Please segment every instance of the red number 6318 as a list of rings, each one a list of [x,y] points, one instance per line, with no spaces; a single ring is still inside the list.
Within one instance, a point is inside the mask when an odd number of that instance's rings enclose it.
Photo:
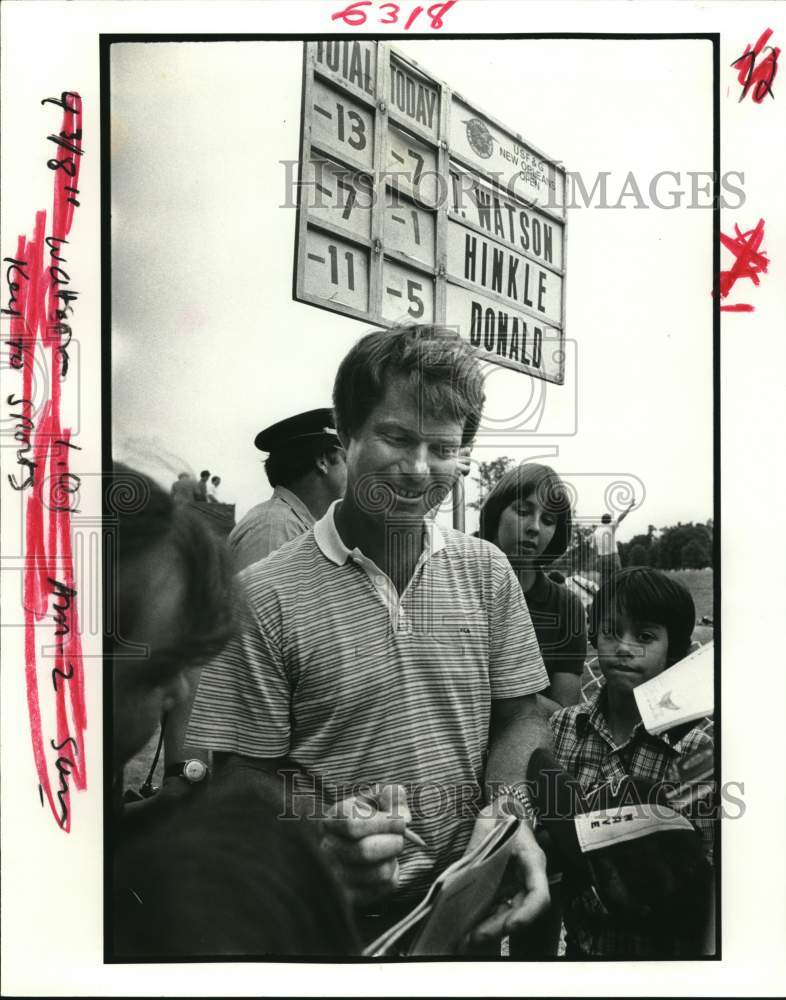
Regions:
[[[357,0],[341,10],[331,15],[331,20],[342,20],[349,26],[356,27],[365,24],[367,20],[367,12],[361,8],[373,7],[372,0]],[[437,30],[443,28],[443,18],[448,11],[458,0],[446,0],[446,2],[436,3],[427,8],[426,13],[431,21],[431,28]],[[379,13],[385,12],[385,16],[379,19],[380,24],[397,24],[401,7],[395,3],[386,2],[379,5]],[[417,18],[425,9],[420,6],[415,6],[404,24],[404,30],[408,30]]]

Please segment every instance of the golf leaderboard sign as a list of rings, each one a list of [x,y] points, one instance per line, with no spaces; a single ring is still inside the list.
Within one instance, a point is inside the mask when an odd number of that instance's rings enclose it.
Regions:
[[[384,42],[353,40],[305,42],[294,299],[385,327],[404,322],[436,323],[457,329],[481,358],[561,385],[564,381],[565,203],[565,169]]]

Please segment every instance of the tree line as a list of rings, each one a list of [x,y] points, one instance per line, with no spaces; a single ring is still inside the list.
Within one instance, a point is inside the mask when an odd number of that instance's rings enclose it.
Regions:
[[[623,566],[649,566],[661,569],[702,569],[713,566],[713,550],[714,528],[713,519],[702,523],[682,523],[657,530],[653,525],[649,525],[647,533],[633,536],[627,543],[620,543],[619,550]]]

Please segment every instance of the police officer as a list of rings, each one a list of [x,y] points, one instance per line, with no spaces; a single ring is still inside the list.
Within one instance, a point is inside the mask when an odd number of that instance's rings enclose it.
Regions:
[[[228,539],[234,553],[237,571],[265,557],[285,543],[310,529],[324,514],[333,501],[343,496],[346,484],[346,470],[344,452],[338,440],[332,408],[319,408],[289,417],[262,430],[255,438],[255,447],[269,454],[264,466],[274,496],[252,508],[232,531]]]

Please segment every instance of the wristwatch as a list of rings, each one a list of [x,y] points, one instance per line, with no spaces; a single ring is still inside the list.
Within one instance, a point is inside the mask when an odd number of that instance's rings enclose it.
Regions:
[[[175,777],[180,777],[192,784],[197,784],[206,780],[209,775],[209,769],[206,763],[198,759],[190,759],[185,761],[173,763],[166,767],[164,774],[164,778]]]
[[[499,799],[508,800],[502,803],[503,807],[509,804],[516,803],[516,807],[512,809],[513,814],[527,821],[533,831],[537,825],[537,813],[531,801],[526,785],[522,784],[513,785],[501,784],[496,787],[489,798],[489,806]],[[511,810],[506,809],[509,815]]]

